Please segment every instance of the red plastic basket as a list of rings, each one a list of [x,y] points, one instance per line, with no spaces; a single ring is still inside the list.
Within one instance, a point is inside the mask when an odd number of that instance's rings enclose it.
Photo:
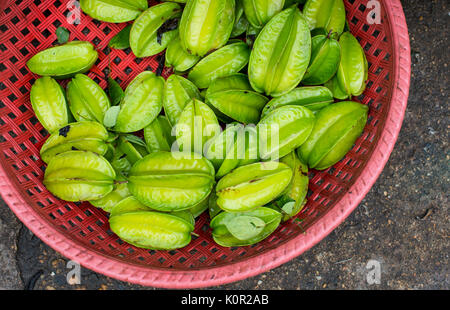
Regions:
[[[92,270],[120,280],[149,286],[171,288],[188,288],[218,285],[250,277],[280,265],[303,253],[324,238],[353,211],[369,190],[381,172],[393,148],[402,124],[409,90],[410,70],[410,49],[407,27],[401,5],[399,0],[380,0],[382,24],[367,24],[368,0],[346,0],[347,17],[351,31],[358,39],[366,52],[369,64],[369,80],[367,90],[357,99],[370,107],[369,119],[365,131],[345,158],[333,167],[323,172],[311,171],[309,202],[300,215],[301,223],[293,220],[283,224],[267,239],[253,246],[229,248],[220,247],[211,239],[208,216],[204,213],[197,222],[195,232],[199,235],[185,248],[174,251],[153,251],[136,248],[123,242],[109,230],[107,214],[87,203],[77,204],[64,202],[54,197],[42,184],[44,164],[39,157],[39,151],[47,135],[35,117],[29,99],[29,91],[36,77],[26,67],[26,61],[34,54],[56,43],[55,29],[61,25],[71,30],[71,39],[87,40],[96,44],[99,52],[99,60],[89,74],[106,89],[106,82],[102,77],[111,62],[111,76],[118,79],[124,88],[142,70],[154,70],[158,67],[155,58],[136,59],[130,51],[114,50],[108,52],[107,45],[110,39],[126,25],[95,21],[82,13],[80,25],[70,25],[67,20],[73,0],[26,0],[8,1],[2,0],[0,20],[0,191],[3,198],[18,217],[32,232],[58,252]]]

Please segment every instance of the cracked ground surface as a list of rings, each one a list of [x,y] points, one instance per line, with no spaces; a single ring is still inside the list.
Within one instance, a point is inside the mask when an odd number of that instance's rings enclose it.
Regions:
[[[449,2],[445,0],[403,0],[403,4],[410,32],[412,55],[412,71],[410,96],[403,126],[396,146],[383,172],[370,192],[348,219],[311,250],[283,265],[263,274],[245,280],[214,288],[235,289],[450,289],[449,262],[449,212],[448,208],[449,160],[448,143],[449,115],[448,106],[449,69],[448,36],[450,23]],[[0,288],[17,289],[151,289],[115,280],[83,268],[81,272],[81,284],[69,284],[66,280],[68,260],[43,243],[21,224],[5,204],[0,201]],[[380,284],[368,285],[366,267],[369,260],[377,260],[381,266]]]

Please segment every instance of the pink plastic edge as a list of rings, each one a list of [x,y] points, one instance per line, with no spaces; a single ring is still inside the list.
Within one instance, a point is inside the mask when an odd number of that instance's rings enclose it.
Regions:
[[[409,93],[411,66],[409,37],[404,13],[399,0],[385,0],[384,4],[390,23],[396,28],[391,30],[391,34],[394,44],[394,50],[393,54],[396,65],[394,69],[394,86],[390,108],[380,139],[364,170],[342,199],[318,221],[309,228],[306,234],[302,234],[270,251],[243,261],[220,267],[213,267],[184,271],[150,268],[114,259],[95,251],[87,249],[49,225],[34,209],[29,207],[19,190],[17,182],[8,177],[4,167],[0,164],[0,193],[4,200],[20,220],[40,239],[55,250],[70,259],[79,262],[83,267],[119,280],[142,285],[162,288],[181,289],[207,287],[221,285],[249,278],[279,266],[302,254],[322,240],[349,216],[358,205],[373,185],[382,171],[393,149],[399,134],[405,113]]]

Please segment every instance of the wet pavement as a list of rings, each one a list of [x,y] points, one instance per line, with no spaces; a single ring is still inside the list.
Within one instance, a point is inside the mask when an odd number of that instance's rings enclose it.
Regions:
[[[412,71],[410,96],[402,130],[395,148],[383,172],[367,196],[347,220],[311,250],[283,265],[263,274],[241,281],[214,288],[237,289],[450,289],[449,256],[449,212],[448,205],[449,161],[450,157],[448,145],[449,119],[449,57],[448,34],[450,30],[450,9],[448,0],[403,0],[403,4],[410,33],[412,56]],[[0,288],[19,289],[152,289],[115,280],[83,268],[81,270],[81,284],[66,282],[68,260],[43,243],[22,224],[0,199]],[[371,277],[375,264],[382,269],[378,282]]]

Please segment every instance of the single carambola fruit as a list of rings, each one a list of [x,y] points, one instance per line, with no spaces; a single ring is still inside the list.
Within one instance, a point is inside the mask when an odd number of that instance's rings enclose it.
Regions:
[[[306,21],[297,7],[291,7],[282,11],[273,17],[264,27],[256,39],[250,57],[248,72],[250,83],[255,90],[274,97],[279,96],[291,90],[297,86],[301,80],[309,64],[311,52],[311,41],[310,32]]]
[[[240,42],[229,44],[213,52],[205,57],[196,64],[188,74],[188,79],[192,81],[199,89],[207,88],[215,79],[236,73],[246,66],[249,60],[250,54],[250,48],[245,42],[241,41]]]
[[[346,15],[345,8],[343,0],[308,0],[305,5],[303,9],[303,14],[308,22],[310,29],[313,30],[319,28],[324,28],[327,32],[331,31],[336,32],[340,35],[344,29],[346,19]]]
[[[198,100],[194,99],[187,104],[184,109],[175,128],[177,141],[180,150],[187,152],[194,152],[202,155],[203,153],[206,142],[216,135],[221,130],[217,118],[212,110],[204,103]]]
[[[133,23],[130,33],[130,46],[136,57],[148,57],[159,53],[165,49],[171,40],[177,36],[178,30],[178,24],[182,9],[177,3],[166,2],[152,6],[140,15]]]
[[[34,113],[44,128],[51,133],[68,124],[71,117],[67,104],[64,90],[55,80],[50,77],[43,77],[38,79],[37,79],[31,88],[30,99]]]
[[[102,21],[113,23],[120,23],[134,20],[145,10],[148,8],[148,4],[147,0],[80,0],[80,5],[83,12],[95,19]]]
[[[316,116],[316,122],[312,131],[306,142],[297,150],[299,158],[311,168],[322,170],[329,168],[343,158],[352,147],[356,140],[363,132],[367,119],[369,107],[358,102],[346,101],[342,101],[329,106],[321,110]]]
[[[89,201],[92,205],[98,208],[100,208],[106,212],[110,212],[123,200],[127,197],[131,197],[126,182],[122,182],[122,183],[115,184],[114,189],[114,190],[102,198],[101,198],[97,200],[93,200]]]
[[[273,209],[265,207],[259,207],[257,209],[245,212],[224,212],[220,213],[213,218],[210,224],[214,241],[218,244],[225,247],[252,245],[263,240],[273,233],[280,223],[282,214]]]
[[[172,67],[175,72],[185,72],[192,68],[201,58],[198,56],[192,55],[186,52],[181,45],[181,41],[178,35],[175,38],[171,40],[167,47],[165,55],[165,63],[166,67]]]
[[[69,151],[57,155],[51,159],[45,171],[43,183],[48,190],[57,197],[63,200],[70,201],[86,201],[99,199],[111,192],[114,188],[114,182],[116,174],[110,163],[102,156],[92,152],[84,151]]]
[[[264,107],[269,100],[269,99],[262,95],[251,90],[247,90],[230,88],[217,91],[207,92],[206,98],[207,102],[213,106],[223,114],[230,118],[245,124],[254,124],[258,122],[260,118],[261,112]]]
[[[266,160],[270,159],[275,160],[288,154],[303,144],[310,134],[314,126],[315,120],[314,113],[308,109],[302,106],[298,106],[286,105],[278,108],[269,113],[259,122],[257,126],[259,146],[259,154],[262,160]]]
[[[174,126],[177,124],[179,118],[187,103],[194,99],[201,99],[201,95],[198,89],[192,82],[181,76],[173,74],[168,77],[164,88],[163,103],[164,111],[171,125]]]
[[[340,43],[332,37],[335,35],[330,32],[329,36],[319,35],[312,38],[312,52],[309,66],[302,80],[302,84],[307,85],[319,85],[323,84],[332,78],[336,73],[339,66],[341,55]]]
[[[245,14],[250,24],[257,28],[262,28],[271,18],[282,10],[284,6],[285,0],[242,0],[244,8]]]
[[[185,6],[180,23],[179,34],[183,48],[190,54],[203,57],[208,53],[225,45],[230,37],[234,25],[235,15],[235,0],[189,0]]]
[[[324,107],[334,102],[333,94],[328,88],[321,86],[313,86],[309,87],[300,87],[296,88],[289,92],[279,97],[274,98],[267,103],[262,112],[261,118],[265,116],[272,111],[280,107],[288,105],[296,105],[303,106],[314,112],[318,111]]]
[[[147,147],[149,153],[160,151],[171,151],[172,145],[176,139],[172,134],[172,127],[168,120],[165,116],[159,115],[151,124],[144,128],[144,136]]]
[[[103,124],[105,113],[111,106],[109,98],[103,89],[94,81],[86,75],[82,74],[77,74],[69,83],[67,86],[67,97],[70,109],[74,117],[78,121],[96,121]]]
[[[219,180],[216,187],[216,193],[218,197],[217,203],[221,209],[231,212],[238,212],[250,210],[268,203],[279,196],[283,192],[290,182],[293,174],[291,169],[287,165],[277,162],[260,162],[248,165],[237,168]]]
[[[141,248],[160,250],[171,250],[184,247],[190,243],[191,239],[191,234],[194,230],[194,226],[182,218],[176,215],[151,211],[138,211],[134,212],[129,212],[113,216],[109,220],[111,230],[119,236],[123,240],[131,244]]]
[[[162,101],[164,85],[164,78],[157,76],[152,72],[148,71],[144,71],[134,78],[132,82],[127,87],[123,98],[120,104],[120,111],[114,129],[119,132],[129,133],[137,131],[142,129],[149,125],[157,116],[160,112],[162,108]]]
[[[61,153],[72,150],[89,151],[94,152],[100,155],[105,155],[108,149],[107,141],[109,137],[107,130],[100,123],[94,122],[87,121],[81,122],[71,123],[60,128],[53,133],[49,137],[42,146],[40,150],[40,155],[42,160],[47,163],[55,156]]]
[[[366,81],[368,77],[368,63],[363,49],[356,38],[349,32],[344,32],[339,39],[339,43],[341,47],[341,58],[336,76],[339,87],[342,90],[351,98],[353,96],[358,96],[362,94],[366,87]]]
[[[204,158],[194,158],[198,157],[191,153],[167,152],[156,152],[146,156],[134,164],[129,173],[128,178],[128,184],[130,192],[142,203],[154,209],[162,211],[178,211],[188,209],[194,206],[208,196],[214,184],[214,168],[210,162]]]
[[[43,76],[51,76],[57,79],[62,79],[71,77],[78,73],[83,73],[88,71],[94,64],[98,58],[98,54],[91,43],[83,41],[72,41],[65,44],[49,48],[38,53],[28,60],[27,65],[31,72]]]

